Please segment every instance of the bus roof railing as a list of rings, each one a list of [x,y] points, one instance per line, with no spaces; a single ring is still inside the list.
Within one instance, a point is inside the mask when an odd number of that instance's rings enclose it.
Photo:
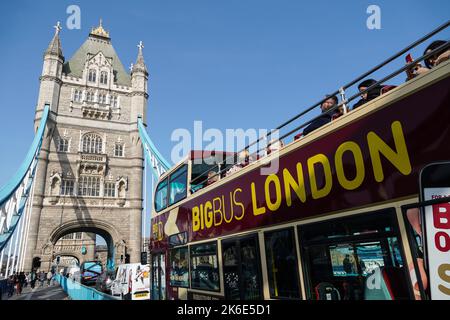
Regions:
[[[315,104],[309,107],[283,123],[277,127],[246,146],[241,150],[235,153],[237,154],[250,148],[264,139],[269,139],[271,135],[287,126],[302,116],[313,110],[331,97],[337,95],[388,64],[408,51],[422,43],[443,30],[447,28],[450,24],[450,20],[449,20],[426,35],[422,37],[384,61],[345,85],[338,90],[328,95]],[[351,101],[381,84],[391,79],[405,71],[411,68],[418,63],[430,57],[443,50],[450,48],[450,41],[446,41],[446,43],[428,53],[423,55],[412,63],[407,64],[399,69],[371,85],[370,86],[347,99],[343,99],[340,103],[319,115],[303,123],[277,139],[278,140],[282,140],[308,125],[325,114],[332,114],[337,110],[343,106],[345,110],[347,104]],[[226,168],[218,171],[213,176],[207,177],[196,183],[198,184],[202,184],[211,178],[221,174],[228,169]],[[192,180],[191,179],[191,184],[207,174],[213,169],[209,168]],[[215,166],[220,169],[220,165],[225,163],[229,160],[234,158],[235,155],[226,158]],[[257,148],[256,154],[265,149],[265,147],[259,149]]]

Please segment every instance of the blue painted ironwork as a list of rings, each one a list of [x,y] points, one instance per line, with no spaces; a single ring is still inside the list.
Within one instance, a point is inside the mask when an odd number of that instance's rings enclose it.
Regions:
[[[93,288],[81,284],[69,278],[67,278],[59,274],[55,275],[57,281],[72,300],[120,300],[119,298],[100,292]]]
[[[139,133],[144,150],[145,158],[151,169],[154,176],[158,180],[160,176],[169,170],[171,166],[169,162],[162,156],[148,135],[142,121],[142,117],[138,117],[138,127]]]
[[[34,139],[25,159],[14,176],[0,190],[0,251],[2,251],[12,236],[24,212],[28,199],[30,199],[30,191],[35,177],[39,154],[43,139],[50,108],[47,103],[43,110],[40,124]]]

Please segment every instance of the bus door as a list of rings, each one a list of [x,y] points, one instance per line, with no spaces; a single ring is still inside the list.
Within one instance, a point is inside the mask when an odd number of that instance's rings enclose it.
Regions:
[[[165,273],[166,269],[165,260],[165,253],[156,254],[152,255],[151,289],[151,296],[152,300],[166,300],[166,280]]]
[[[225,299],[231,299],[250,300],[263,299],[261,284],[261,270],[259,252],[258,239],[257,234],[245,237],[222,240],[222,251],[225,293]]]

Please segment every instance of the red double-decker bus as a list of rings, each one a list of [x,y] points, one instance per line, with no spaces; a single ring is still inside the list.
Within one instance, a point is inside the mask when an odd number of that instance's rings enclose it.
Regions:
[[[338,106],[345,109],[343,115],[305,136],[287,143],[288,135],[280,137],[286,144],[277,151],[258,158],[229,175],[231,164],[213,165],[210,160],[217,157],[219,163],[233,155],[216,152],[195,152],[162,176],[155,190],[151,229],[152,299],[312,299],[341,300],[384,299],[419,299],[432,298],[434,289],[444,292],[439,298],[450,298],[450,280],[446,279],[445,260],[439,267],[445,276],[438,279],[430,276],[434,265],[425,262],[434,257],[425,240],[426,229],[414,228],[414,219],[420,217],[424,204],[419,181],[422,170],[431,164],[450,160],[450,65],[448,61],[394,88],[389,87],[378,97],[351,111],[347,108],[350,98]],[[444,223],[437,244],[444,248],[441,258],[448,260],[446,237],[450,234]],[[278,160],[278,169],[264,175],[261,170],[269,167]],[[217,180],[204,174],[211,171],[216,174]],[[404,73],[406,66],[391,76]]]

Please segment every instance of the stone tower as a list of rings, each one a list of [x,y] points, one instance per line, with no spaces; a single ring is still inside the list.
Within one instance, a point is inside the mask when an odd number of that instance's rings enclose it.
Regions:
[[[89,33],[88,38],[69,60],[65,62],[60,41],[60,25],[55,26],[56,31],[45,53],[35,118],[35,129],[39,124],[44,104],[50,104],[51,113],[41,151],[37,172],[25,266],[26,271],[39,265],[41,270],[48,270],[56,252],[55,245],[58,240],[68,234],[79,232],[95,233],[101,235],[108,244],[109,265],[127,261],[132,263],[140,261],[141,237],[143,153],[137,127],[137,119],[140,115],[145,122],[148,97],[147,89],[148,75],[142,52],[142,41],[138,46],[138,56],[130,74],[126,72],[112,45],[110,36],[101,23]]]

